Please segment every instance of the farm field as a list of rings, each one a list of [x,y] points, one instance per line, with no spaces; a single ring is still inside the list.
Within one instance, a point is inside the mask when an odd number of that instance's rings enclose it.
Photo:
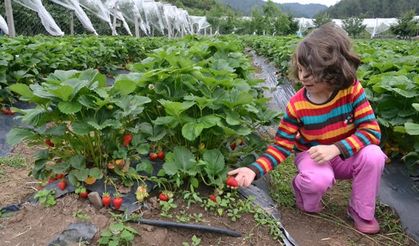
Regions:
[[[50,242],[71,223],[84,222],[94,224],[97,230],[91,241],[93,245],[158,245],[166,242],[172,245],[279,245],[283,240],[279,225],[263,211],[241,197],[238,191],[227,187],[236,185],[226,182],[228,170],[252,163],[254,154],[260,154],[272,139],[272,134],[258,134],[262,128],[273,132],[282,114],[269,108],[269,99],[264,96],[263,80],[256,78],[260,70],[245,50],[250,49],[272,61],[278,69],[278,88],[285,79],[291,54],[299,39],[295,37],[235,36],[205,37],[189,36],[180,39],[150,38],[141,39],[112,37],[100,38],[73,37],[53,38],[41,37],[0,39],[0,90],[3,119],[14,117],[23,124],[8,131],[7,140],[11,153],[0,158],[0,208],[12,204],[21,204],[20,210],[13,213],[1,212],[0,239],[8,245],[44,245]],[[394,160],[402,160],[411,177],[419,176],[419,109],[418,46],[416,41],[376,40],[355,40],[355,46],[363,61],[357,75],[366,90],[383,132],[382,149]],[[291,158],[270,175],[267,184],[280,213],[283,226],[300,245],[370,245],[418,245],[404,232],[396,213],[383,203],[378,204],[378,218],[382,226],[381,232],[373,236],[363,235],[352,229],[351,221],[345,217],[350,187],[349,182],[340,182],[328,193],[323,202],[326,209],[321,214],[304,214],[295,207],[290,184],[296,171]],[[138,217],[209,225],[231,229],[241,233],[242,237],[232,237],[181,229],[168,229],[127,222]],[[104,192],[125,199],[121,209],[116,206],[98,208],[80,195],[86,191],[93,192],[96,184],[104,184],[98,193],[102,198]],[[36,205],[23,202],[35,194],[41,202]],[[122,212],[134,207],[136,211],[125,218]],[[59,198],[54,196],[70,190],[69,194]],[[29,107],[14,107],[22,102]]]

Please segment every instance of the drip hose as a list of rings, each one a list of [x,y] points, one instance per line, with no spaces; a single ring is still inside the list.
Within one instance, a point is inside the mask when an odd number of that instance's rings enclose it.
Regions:
[[[138,222],[139,224],[143,224],[162,227],[171,228],[175,228],[190,229],[213,233],[223,234],[228,236],[237,237],[241,237],[241,233],[225,228],[214,227],[205,225],[195,224],[190,224],[180,223],[168,221],[159,220],[145,219],[140,219],[137,221],[130,221],[133,222]]]

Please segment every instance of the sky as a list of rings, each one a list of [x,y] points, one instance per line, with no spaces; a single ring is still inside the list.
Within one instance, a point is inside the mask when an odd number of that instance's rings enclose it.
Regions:
[[[316,3],[325,5],[329,7],[329,6],[333,5],[338,2],[340,1],[338,0],[272,0],[273,2],[282,3],[298,3],[303,4]]]

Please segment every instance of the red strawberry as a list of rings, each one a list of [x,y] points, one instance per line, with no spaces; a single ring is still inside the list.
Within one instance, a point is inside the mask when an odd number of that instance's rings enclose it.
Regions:
[[[67,186],[67,184],[65,180],[61,180],[57,185],[57,187],[61,190],[65,190],[66,186]]]
[[[226,181],[226,183],[227,187],[232,188],[238,187],[238,183],[236,179],[232,176],[229,176]]]
[[[80,192],[79,195],[80,198],[87,199],[88,197],[88,192],[86,191],[82,192]]]
[[[50,184],[56,181],[58,179],[54,177],[54,178],[51,177],[50,179],[49,177],[48,184]]]
[[[64,174],[60,173],[62,174],[57,174],[55,178],[58,179],[60,179],[64,178],[65,174]]]
[[[149,154],[149,156],[150,160],[154,161],[155,160],[158,158],[158,154],[157,154],[153,152]]]
[[[10,108],[6,107],[5,107],[1,109],[1,112],[5,115],[14,115],[14,114],[13,110],[12,112]]]
[[[111,203],[111,199],[110,195],[106,192],[104,194],[103,192],[102,198],[102,202],[103,206],[108,207],[109,207]]]
[[[119,209],[121,206],[123,202],[123,198],[119,196],[116,196],[113,200],[112,202],[115,209]]]
[[[236,148],[236,143],[234,142],[230,144],[231,151],[232,149],[234,151]]]
[[[128,133],[124,135],[123,138],[123,146],[126,147],[130,144],[133,138],[132,134]]]
[[[160,201],[168,201],[169,200],[169,196],[168,195],[164,193],[160,193],[159,198]]]
[[[54,143],[50,140],[52,139],[45,139],[45,144],[46,144],[50,147],[54,147]]]
[[[88,193],[86,189],[84,188],[82,188],[79,193],[79,197],[84,199],[88,198]]]
[[[209,199],[216,203],[217,202],[216,197],[214,194],[211,194],[209,197]]]
[[[159,151],[157,154],[157,158],[163,160],[164,160],[165,155],[164,151]]]

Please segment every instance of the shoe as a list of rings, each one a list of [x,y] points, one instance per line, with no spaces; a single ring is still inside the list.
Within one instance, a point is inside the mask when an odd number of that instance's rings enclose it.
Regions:
[[[312,210],[313,211],[308,211],[304,208],[303,201],[301,194],[299,190],[296,186],[295,181],[295,176],[293,180],[292,179],[292,184],[293,192],[295,197],[296,203],[297,208],[304,212],[309,213],[314,213],[312,214],[318,213],[322,211],[322,206],[319,204],[316,209]]]
[[[365,220],[360,217],[359,216],[350,206],[347,211],[348,216],[353,220],[355,229],[363,233],[368,234],[376,234],[380,231],[380,227],[378,221],[374,218],[371,220]]]

